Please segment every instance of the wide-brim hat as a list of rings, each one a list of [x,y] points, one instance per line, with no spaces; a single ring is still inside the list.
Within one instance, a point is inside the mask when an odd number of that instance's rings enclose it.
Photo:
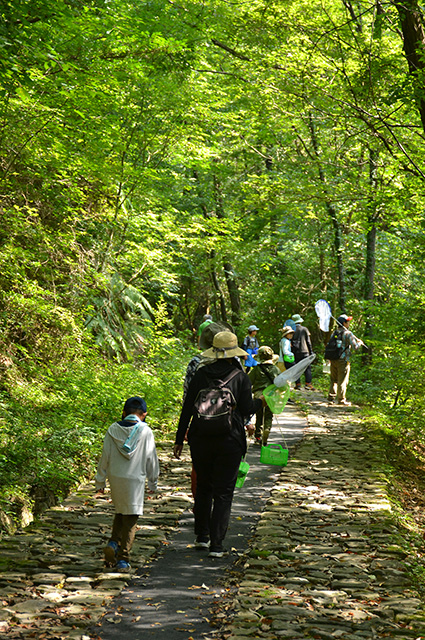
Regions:
[[[213,346],[213,339],[216,334],[223,331],[234,332],[232,326],[224,321],[217,321],[211,323],[204,328],[199,338],[199,345],[200,349],[205,350]]]
[[[304,321],[303,318],[298,314],[294,314],[292,317],[292,319],[296,324],[305,322]]]
[[[285,326],[281,329],[282,333],[282,337],[285,337],[291,333],[295,333],[295,331],[292,327],[288,325],[289,326]]]
[[[238,346],[237,337],[234,333],[227,330],[226,331],[222,331],[214,335],[212,347],[202,353],[203,357],[219,359],[231,358],[235,356],[246,356],[247,352],[242,349]]]

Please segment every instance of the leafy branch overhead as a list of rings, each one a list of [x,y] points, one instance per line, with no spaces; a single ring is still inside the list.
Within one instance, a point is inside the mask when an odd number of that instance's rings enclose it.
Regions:
[[[283,319],[302,313],[320,358],[324,340],[314,314],[314,301],[325,296],[335,310],[354,315],[371,351],[353,364],[357,392],[373,402],[403,430],[409,419],[417,441],[423,440],[423,371],[417,364],[423,350],[425,289],[422,268],[424,249],[424,18],[417,1],[278,0],[234,3],[212,0],[201,3],[37,0],[5,0],[0,9],[0,375],[0,464],[1,504],[31,502],[30,491],[42,477],[50,487],[59,461],[51,443],[60,423],[75,426],[75,439],[67,429],[69,478],[61,476],[60,492],[80,478],[96,451],[104,421],[115,416],[126,393],[147,393],[157,431],[165,436],[178,410],[184,369],[196,346],[196,332],[205,312],[232,324],[241,341],[251,323],[259,325],[261,342],[277,349]],[[37,416],[29,431],[30,451],[16,445],[16,434],[27,425],[32,410]]]

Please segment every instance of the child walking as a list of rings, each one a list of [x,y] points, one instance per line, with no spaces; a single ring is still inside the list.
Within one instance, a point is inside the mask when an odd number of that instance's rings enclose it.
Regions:
[[[265,388],[272,384],[275,377],[280,374],[280,371],[274,363],[274,354],[272,349],[267,346],[261,346],[258,351],[257,357],[259,364],[250,371],[248,375],[251,381],[254,398],[261,397]],[[255,443],[266,445],[272,425],[273,414],[267,404],[256,412],[255,432],[254,433]]]
[[[105,435],[102,454],[95,478],[96,491],[103,493],[108,478],[115,513],[110,540],[104,550],[105,561],[108,566],[114,565],[119,571],[127,571],[131,568],[129,557],[136,531],[138,516],[143,514],[145,483],[147,478],[149,491],[156,491],[159,472],[159,467],[153,433],[144,420],[147,414],[147,407],[144,399],[136,396],[125,401],[123,412],[123,419],[112,424]]]

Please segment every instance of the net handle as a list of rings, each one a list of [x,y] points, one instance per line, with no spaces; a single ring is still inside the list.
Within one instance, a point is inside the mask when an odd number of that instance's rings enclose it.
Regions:
[[[281,428],[280,427],[278,422],[276,418],[276,425],[278,429],[279,430],[283,441],[286,449],[289,451],[289,448],[287,444]],[[275,420],[275,414],[273,414],[273,420]]]

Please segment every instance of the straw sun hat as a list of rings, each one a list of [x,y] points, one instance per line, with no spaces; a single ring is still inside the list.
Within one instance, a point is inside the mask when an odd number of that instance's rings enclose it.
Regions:
[[[294,333],[294,329],[291,328],[293,327],[288,326],[284,326],[282,330],[282,337],[285,337],[291,333],[293,334]]]
[[[229,331],[221,331],[214,336],[213,341],[213,346],[202,353],[202,356],[209,358],[214,358],[218,359],[231,358],[235,356],[246,356],[247,352],[238,347],[237,336]]]

